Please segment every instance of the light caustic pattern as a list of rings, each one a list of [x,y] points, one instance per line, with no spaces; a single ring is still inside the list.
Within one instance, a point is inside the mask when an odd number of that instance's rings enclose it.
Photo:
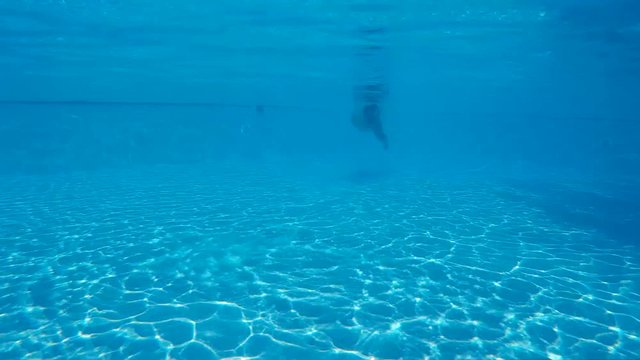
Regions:
[[[254,174],[208,174],[171,170],[148,173],[87,175],[2,179],[0,206],[0,357],[4,359],[129,359],[302,358],[306,359],[539,358],[639,358],[640,298],[640,261],[633,250],[597,240],[598,235],[556,224],[537,211],[496,196],[495,188],[487,185],[463,186],[409,179],[355,185],[344,182],[324,185]]]

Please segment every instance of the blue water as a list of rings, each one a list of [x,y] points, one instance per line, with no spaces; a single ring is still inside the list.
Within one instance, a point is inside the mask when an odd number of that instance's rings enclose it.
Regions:
[[[640,90],[640,4],[633,0],[484,1],[290,1],[13,0],[0,3],[0,359],[640,359],[640,123],[636,98]],[[389,148],[356,118],[364,104],[377,103]]]

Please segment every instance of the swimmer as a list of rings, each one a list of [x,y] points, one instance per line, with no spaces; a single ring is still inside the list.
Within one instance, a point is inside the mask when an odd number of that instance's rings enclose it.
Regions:
[[[385,150],[388,150],[388,140],[383,128],[380,117],[380,112],[378,104],[373,103],[363,105],[361,112],[356,112],[352,117],[352,122],[355,127],[362,131],[372,131],[378,140],[382,143]]]

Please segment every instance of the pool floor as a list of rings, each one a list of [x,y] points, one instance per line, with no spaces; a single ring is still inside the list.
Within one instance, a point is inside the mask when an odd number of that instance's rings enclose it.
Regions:
[[[580,229],[555,221],[534,207],[499,195],[505,190],[501,184],[450,182],[408,177],[360,182],[312,182],[260,171],[204,171],[200,169],[160,169],[49,176],[2,177],[0,187],[0,359],[218,359],[222,358],[299,359],[561,359],[640,359],[640,259],[636,248],[622,245],[591,229]]]

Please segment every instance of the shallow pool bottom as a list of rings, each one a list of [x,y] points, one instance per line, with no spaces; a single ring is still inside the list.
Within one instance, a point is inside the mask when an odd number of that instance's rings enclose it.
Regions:
[[[34,358],[63,359],[155,359],[282,358],[329,359],[516,358],[520,359],[599,358],[623,359],[640,357],[640,260],[635,251],[588,230],[569,227],[550,220],[543,212],[499,195],[504,185],[485,183],[451,183],[414,178],[375,179],[368,182],[312,182],[256,171],[210,171],[168,168],[145,171],[5,178],[0,179],[0,357],[4,359]]]

